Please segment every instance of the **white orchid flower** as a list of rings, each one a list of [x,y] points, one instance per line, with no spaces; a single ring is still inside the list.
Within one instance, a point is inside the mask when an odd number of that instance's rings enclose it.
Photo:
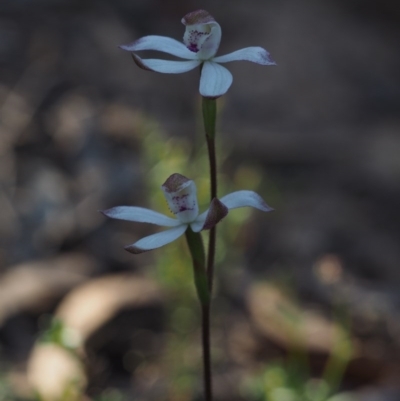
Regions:
[[[165,215],[146,208],[130,206],[121,206],[102,211],[102,213],[108,217],[116,219],[153,224],[172,228],[143,238],[131,245],[125,247],[126,251],[136,254],[158,248],[172,242],[184,234],[189,225],[194,232],[210,229],[228,214],[228,210],[241,207],[249,206],[260,210],[266,212],[273,210],[263,200],[258,194],[252,191],[244,190],[231,193],[223,197],[219,200],[215,198],[211,203],[210,208],[200,215],[196,193],[197,191],[195,183],[191,180],[177,173],[170,176],[161,187],[170,209],[177,218],[172,218]]]
[[[201,95],[208,98],[216,98],[226,93],[232,83],[232,74],[224,67],[219,64],[233,61],[244,60],[263,65],[275,65],[269,54],[263,47],[247,47],[222,56],[215,57],[221,41],[221,27],[206,10],[198,10],[188,14],[182,19],[182,23],[187,27],[183,39],[184,44],[172,38],[152,35],[141,38],[130,44],[120,46],[123,50],[130,51],[136,64],[143,69],[163,73],[181,73],[189,71],[203,64],[202,66],[199,91]],[[143,59],[133,52],[142,50],[154,50],[164,52],[189,61],[175,61],[156,59]]]

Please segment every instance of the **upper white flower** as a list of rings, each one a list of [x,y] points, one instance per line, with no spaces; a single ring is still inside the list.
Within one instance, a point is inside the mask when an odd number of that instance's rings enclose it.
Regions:
[[[175,219],[149,209],[139,207],[127,206],[121,206],[102,211],[103,214],[111,218],[139,222],[149,223],[172,228],[143,238],[131,245],[125,247],[126,250],[135,254],[158,248],[175,240],[185,233],[189,226],[195,232],[199,232],[213,227],[228,214],[228,210],[241,207],[249,206],[267,212],[273,210],[263,200],[258,194],[252,191],[244,190],[231,193],[223,197],[219,200],[215,198],[211,203],[210,208],[200,215],[197,198],[197,189],[193,181],[177,173],[170,176],[161,187],[170,209],[176,217]]]
[[[198,10],[188,14],[182,19],[182,23],[187,27],[183,39],[184,44],[168,37],[151,35],[141,38],[130,44],[119,46],[124,50],[132,52],[143,50],[155,50],[167,53],[190,61],[173,61],[157,59],[142,59],[137,54],[131,53],[135,62],[142,69],[164,73],[181,73],[189,71],[202,64],[199,93],[205,97],[216,98],[226,93],[232,83],[232,74],[224,67],[219,64],[239,60],[245,60],[264,65],[275,65],[268,52],[260,47],[247,47],[222,56],[215,57],[221,41],[221,27],[206,10]]]

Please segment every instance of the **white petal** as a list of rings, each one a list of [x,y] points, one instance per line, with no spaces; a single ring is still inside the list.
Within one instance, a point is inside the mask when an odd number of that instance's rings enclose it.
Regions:
[[[177,57],[192,60],[198,59],[197,58],[196,54],[187,49],[187,47],[182,43],[172,38],[161,36],[151,35],[139,39],[134,42],[127,45],[118,46],[122,49],[127,51],[134,52],[144,50],[152,50],[159,51],[173,55]]]
[[[156,225],[173,227],[181,224],[179,220],[171,218],[162,214],[149,209],[139,207],[127,206],[119,206],[100,212],[108,217],[116,219],[138,222],[156,224]]]
[[[200,82],[200,94],[205,97],[210,98],[216,98],[221,96],[225,94],[231,85],[233,80],[232,74],[224,67],[216,63],[212,62],[205,62],[203,65]]]
[[[213,61],[220,63],[243,60],[252,62],[263,65],[277,65],[270,57],[269,53],[264,49],[260,47],[248,47],[233,52],[226,55],[220,56],[213,58]]]
[[[200,232],[202,229],[205,223],[207,216],[208,212],[208,208],[207,210],[199,215],[194,222],[190,224],[191,229],[195,232]]]
[[[221,198],[220,201],[228,207],[228,209],[231,209],[248,206],[267,212],[274,210],[267,205],[261,197],[256,193],[252,191],[246,190],[240,190],[242,191],[237,191],[229,194]]]
[[[143,238],[131,245],[124,247],[129,252],[136,254],[158,248],[172,242],[181,236],[186,230],[188,226],[186,224],[182,224],[177,227],[172,228]]]
[[[158,72],[163,73],[183,73],[191,70],[195,68],[201,64],[201,61],[193,60],[195,61],[173,61],[157,59],[142,59],[138,56],[132,52],[132,56],[136,64],[141,68],[146,70]]]

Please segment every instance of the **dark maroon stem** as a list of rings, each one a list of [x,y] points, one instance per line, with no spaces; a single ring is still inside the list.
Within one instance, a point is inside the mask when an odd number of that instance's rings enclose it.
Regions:
[[[210,195],[211,201],[215,198],[217,198],[217,174],[216,159],[215,144],[215,140],[207,137],[207,143],[209,156],[210,172]],[[216,225],[210,230],[209,237],[208,247],[207,264],[207,274],[210,294],[212,293],[214,272],[214,265],[216,245]]]
[[[202,105],[204,122],[209,159],[210,173],[210,201],[217,197],[217,168],[215,144],[216,122],[216,99],[203,98]],[[208,246],[207,269],[207,274],[210,294],[211,294],[213,285],[214,267],[216,240],[216,226],[210,230],[210,233]]]
[[[207,265],[207,279],[210,299],[208,303],[202,305],[202,338],[203,352],[204,374],[205,400],[212,401],[212,378],[211,363],[210,340],[210,319],[211,299],[213,283],[216,242],[216,227],[214,226],[210,231],[208,244]],[[216,99],[202,98],[202,107],[204,124],[209,158],[210,174],[210,201],[217,197],[217,168],[215,142],[216,112]]]
[[[213,397],[212,392],[212,379],[211,362],[210,339],[210,302],[206,305],[202,305],[202,338],[203,358],[204,380],[204,385],[205,401],[212,401]]]

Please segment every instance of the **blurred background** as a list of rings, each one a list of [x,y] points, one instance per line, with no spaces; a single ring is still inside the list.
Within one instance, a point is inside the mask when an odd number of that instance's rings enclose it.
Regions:
[[[221,55],[246,46],[264,46],[278,65],[270,68],[244,62],[227,64],[235,79],[227,95],[219,100],[218,128],[221,195],[237,189],[254,189],[276,210],[270,214],[236,209],[219,225],[217,272],[213,318],[213,349],[216,401],[400,401],[400,212],[400,54],[398,50],[400,12],[396,1],[238,0],[224,1],[166,0],[0,0],[0,400],[87,400],[109,401],[142,400],[188,401],[202,399],[199,311],[192,280],[190,260],[183,239],[151,253],[136,256],[126,253],[122,247],[156,231],[154,226],[108,220],[97,211],[119,205],[137,205],[169,213],[159,187],[171,173],[178,172],[196,180],[203,211],[208,199],[208,168],[203,139],[197,71],[172,76],[141,71],[118,46],[152,33],[182,39],[184,28],[179,21],[188,12],[203,7],[222,25]]]

